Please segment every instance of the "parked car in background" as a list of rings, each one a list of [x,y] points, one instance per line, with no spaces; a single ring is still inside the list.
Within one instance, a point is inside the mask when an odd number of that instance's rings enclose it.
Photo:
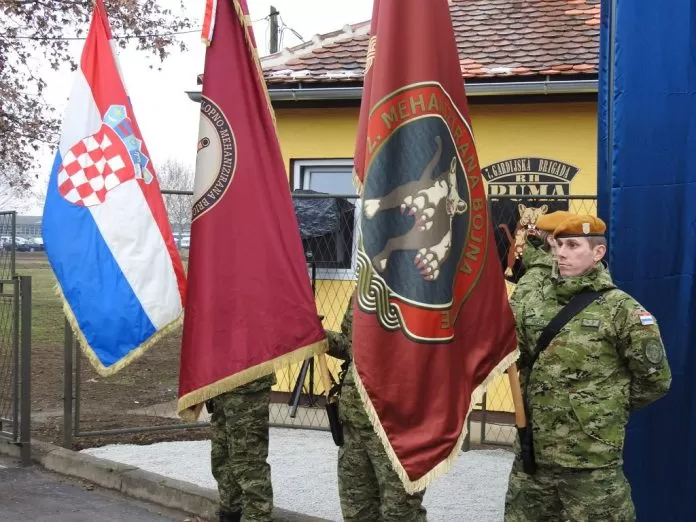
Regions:
[[[44,251],[44,246],[42,238],[25,238],[20,236],[16,236],[14,241],[15,251],[18,252],[35,252]],[[6,251],[12,250],[13,243],[11,236],[0,236],[0,249]]]
[[[37,252],[44,251],[44,247],[43,243],[36,243],[33,239],[28,241],[23,242],[16,245],[16,252]]]

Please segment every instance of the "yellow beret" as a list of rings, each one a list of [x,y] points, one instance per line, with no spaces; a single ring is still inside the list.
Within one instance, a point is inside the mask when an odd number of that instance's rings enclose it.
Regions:
[[[606,225],[602,220],[594,216],[588,215],[577,215],[569,218],[560,223],[553,232],[553,237],[582,237],[603,236],[606,230]]]
[[[556,211],[551,213],[540,216],[536,221],[535,226],[537,229],[551,233],[555,230],[558,225],[563,221],[574,215],[573,213],[566,211]]]

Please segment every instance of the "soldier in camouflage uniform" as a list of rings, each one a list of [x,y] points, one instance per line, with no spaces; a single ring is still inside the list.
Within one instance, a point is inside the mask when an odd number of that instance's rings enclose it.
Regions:
[[[553,267],[555,243],[552,237],[553,231],[562,221],[572,216],[572,213],[565,211],[557,211],[542,216],[537,219],[534,233],[530,232],[523,252],[522,261],[525,271],[524,275],[520,278],[510,298],[510,304],[514,311],[517,307],[518,303],[524,300],[527,294],[540,290],[542,286],[549,282]]]
[[[343,426],[344,444],[339,448],[338,461],[338,485],[342,513],[346,522],[422,522],[427,520],[426,511],[422,504],[425,491],[410,495],[406,493],[402,483],[391,465],[381,441],[376,434],[364,408],[355,385],[354,374],[354,366],[351,362],[342,387],[339,403],[339,417]],[[351,342],[354,292],[347,307],[341,326],[341,333],[327,331],[329,346],[329,355],[345,360],[352,360]]]
[[[272,522],[273,497],[270,466],[267,461],[269,438],[269,407],[271,387],[275,384],[275,375],[269,375],[216,397],[207,403],[211,416],[212,440],[211,457],[212,473],[218,484],[220,499],[219,522],[240,522],[243,513],[245,521],[254,522]]]
[[[537,470],[534,475],[524,474],[518,453],[511,472],[506,500],[505,520],[509,522],[544,521],[634,521],[635,517],[630,488],[622,471],[624,435],[630,413],[653,402],[667,393],[672,378],[656,321],[635,299],[615,287],[608,271],[601,262],[607,244],[602,236],[606,225],[593,216],[578,216],[562,222],[553,233],[557,243],[558,275],[552,278],[552,282],[519,304],[517,332],[520,350],[529,356],[520,360],[528,363],[541,331],[571,298],[583,290],[604,291],[602,295],[572,318],[539,356],[529,379],[528,402]],[[524,365],[521,369],[521,380],[525,382],[528,370]]]

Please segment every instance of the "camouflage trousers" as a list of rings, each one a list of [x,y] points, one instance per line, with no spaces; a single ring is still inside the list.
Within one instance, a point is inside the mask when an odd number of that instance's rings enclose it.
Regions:
[[[620,467],[601,469],[580,469],[548,468],[540,467],[533,476],[525,474],[522,470],[521,462],[516,457],[510,476],[505,506],[505,522],[632,522],[636,520],[630,487]]]
[[[212,402],[213,413],[211,419],[212,437],[211,462],[213,475],[218,484],[221,510],[234,513],[243,513],[245,521],[262,522],[272,522],[273,495],[270,466],[267,461],[269,438],[269,410],[270,388],[252,393],[236,392],[229,392],[216,397]]]
[[[382,444],[372,427],[354,385],[344,384],[339,404],[339,416],[343,424],[344,436],[344,445],[339,448],[338,457],[338,485],[342,514],[346,522],[422,522],[427,520],[426,511],[422,504],[424,491],[411,495],[407,494],[399,478],[393,469]]]

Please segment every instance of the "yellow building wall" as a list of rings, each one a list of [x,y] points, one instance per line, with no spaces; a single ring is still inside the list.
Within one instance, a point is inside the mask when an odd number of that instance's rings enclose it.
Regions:
[[[571,194],[596,195],[597,147],[597,136],[596,103],[558,103],[502,105],[473,105],[469,108],[481,167],[511,158],[532,156],[555,159],[575,166],[580,169],[571,186]],[[283,156],[288,170],[292,159],[324,159],[353,157],[358,119],[358,108],[348,109],[276,109],[277,126]]]
[[[595,196],[596,192],[597,152],[597,105],[593,102],[471,105],[470,111],[479,160],[481,167],[509,159],[524,157],[548,158],[569,164],[580,169],[570,185],[570,194]],[[277,127],[283,156],[288,173],[292,159],[353,158],[359,110],[355,108],[337,109],[276,109]],[[317,281],[317,302],[320,314],[325,315],[324,328],[338,331],[350,291],[345,281]],[[487,410],[514,412],[506,376],[495,380],[488,389]],[[278,374],[277,391],[291,391],[296,376],[299,365]],[[592,211],[580,202],[571,202],[571,210]],[[330,358],[329,367],[337,374],[338,363]],[[321,392],[322,385],[316,382],[315,391]]]

